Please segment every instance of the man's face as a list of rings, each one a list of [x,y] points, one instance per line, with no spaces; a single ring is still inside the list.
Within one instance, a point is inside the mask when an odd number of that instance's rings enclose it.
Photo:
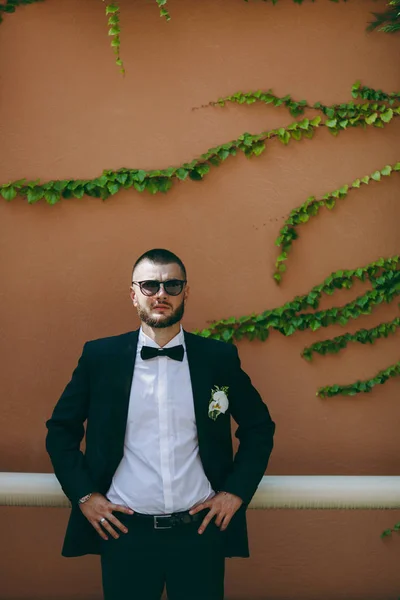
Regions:
[[[137,309],[140,320],[153,328],[164,328],[169,327],[177,323],[182,319],[184,312],[185,302],[188,296],[189,289],[187,284],[178,296],[172,296],[167,294],[162,286],[156,294],[152,296],[147,296],[142,293],[138,285],[132,285],[130,295],[134,305]],[[133,281],[137,282],[149,280],[155,280],[163,282],[173,279],[183,280],[184,276],[178,264],[174,263],[163,265],[155,264],[147,260],[143,260],[135,269],[133,275]]]

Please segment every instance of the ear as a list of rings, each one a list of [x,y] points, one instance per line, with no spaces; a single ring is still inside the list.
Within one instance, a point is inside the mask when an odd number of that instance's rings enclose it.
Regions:
[[[134,306],[136,307],[138,303],[137,302],[136,292],[132,285],[130,288],[130,297],[132,301]]]
[[[187,285],[186,284],[184,291],[184,300],[186,301],[189,295],[190,291],[190,287]]]

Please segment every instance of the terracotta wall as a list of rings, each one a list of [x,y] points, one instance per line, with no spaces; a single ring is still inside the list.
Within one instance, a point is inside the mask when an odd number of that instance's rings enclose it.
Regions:
[[[67,381],[86,339],[116,334],[138,326],[128,295],[131,265],[137,256],[150,247],[164,246],[178,253],[187,264],[192,292],[185,319],[186,329],[202,328],[208,320],[276,307],[304,292],[338,268],[354,268],[400,251],[398,177],[356,191],[333,212],[324,211],[304,228],[290,258],[285,282],[278,289],[271,277],[277,252],[273,242],[287,213],[312,194],[320,195],[399,159],[399,123],[393,122],[384,129],[350,130],[335,138],[321,129],[313,140],[284,146],[273,140],[259,159],[232,158],[202,181],[177,184],[165,197],[123,192],[103,203],[98,199],[65,200],[53,207],[41,203],[29,207],[23,199],[1,203],[1,403],[0,471],[44,472],[52,469],[44,448],[45,422]],[[288,0],[276,4],[235,0],[170,0],[171,23],[160,20],[155,2],[122,0],[122,52],[127,72],[124,80],[114,66],[102,3],[95,0],[51,0],[18,9],[1,24],[0,182],[21,178],[91,178],[107,167],[163,168],[191,160],[207,149],[241,135],[287,124],[293,119],[284,109],[234,106],[191,110],[219,97],[241,90],[273,87],[274,93],[328,103],[349,102],[351,85],[359,78],[365,85],[390,91],[400,89],[398,37],[364,32],[371,11],[384,7],[385,1],[354,0],[338,4],[323,0],[298,6]],[[347,399],[317,400],[317,386],[366,378],[398,360],[399,334],[370,347],[351,346],[339,355],[316,359],[311,365],[300,359],[300,350],[313,341],[342,333],[336,328],[285,338],[274,332],[266,343],[243,342],[238,346],[245,367],[268,404],[277,426],[276,446],[271,459],[269,474],[313,474],[398,475],[399,381],[393,380],[368,395]],[[295,600],[393,600],[400,595],[399,537],[380,541],[380,532],[400,519],[400,512],[336,511],[252,511],[249,515],[252,559],[228,561],[227,596],[231,600]],[[93,600],[101,597],[97,558],[62,559],[59,554],[68,511],[60,509],[0,508],[0,599]],[[398,314],[396,301],[349,325],[347,331],[373,326]],[[343,303],[359,294],[361,285],[324,302],[324,306]]]

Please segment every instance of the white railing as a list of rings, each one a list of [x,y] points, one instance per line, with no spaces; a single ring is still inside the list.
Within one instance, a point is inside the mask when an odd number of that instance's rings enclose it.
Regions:
[[[400,477],[392,476],[264,476],[250,505],[251,509],[400,509]],[[0,506],[26,506],[69,507],[70,503],[64,494],[54,474],[42,473],[0,473]]]

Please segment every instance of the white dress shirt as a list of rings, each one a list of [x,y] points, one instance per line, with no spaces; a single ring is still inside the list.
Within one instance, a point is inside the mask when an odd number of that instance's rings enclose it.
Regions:
[[[143,345],[161,348],[140,329],[134,371],[131,388],[123,457],[114,475],[107,497],[111,502],[124,505],[140,513],[149,514],[168,514],[187,510],[214,495],[211,485],[206,476],[200,459],[191,382],[183,331],[181,327],[180,333],[171,340],[164,348],[182,344],[185,349],[185,354],[182,362],[174,360],[166,356],[160,356],[146,360],[141,359],[140,351]]]

